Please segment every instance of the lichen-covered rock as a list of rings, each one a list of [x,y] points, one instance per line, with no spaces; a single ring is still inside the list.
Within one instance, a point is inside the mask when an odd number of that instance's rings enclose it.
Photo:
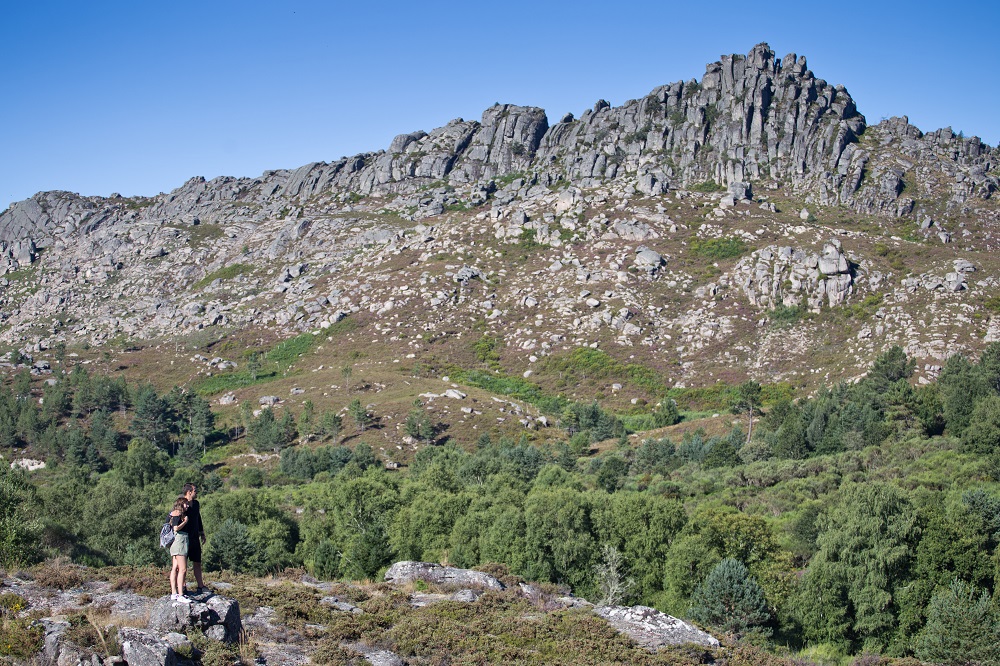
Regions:
[[[392,583],[403,584],[418,580],[441,585],[450,585],[466,588],[483,588],[499,590],[504,589],[504,585],[496,578],[486,573],[464,569],[443,566],[439,564],[410,561],[402,561],[394,564],[388,569],[385,575],[385,580]]]
[[[226,642],[238,641],[242,627],[239,604],[236,600],[212,594],[207,599],[188,604],[174,602],[168,597],[163,597],[155,602],[150,614],[149,629],[157,633],[182,632],[189,628],[196,628],[204,632],[209,638]]]
[[[129,666],[177,666],[178,662],[177,655],[170,643],[151,632],[129,627],[122,627],[118,633],[118,639],[122,646],[122,655]]]
[[[606,620],[617,630],[628,635],[640,645],[654,651],[665,646],[687,643],[692,643],[714,648],[719,647],[719,641],[709,634],[683,621],[649,607],[641,606],[626,607],[616,606],[600,606],[593,609],[595,613]]]

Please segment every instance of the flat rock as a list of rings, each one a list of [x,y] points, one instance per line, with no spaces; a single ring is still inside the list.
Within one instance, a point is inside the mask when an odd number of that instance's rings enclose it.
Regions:
[[[504,585],[494,577],[482,572],[443,566],[439,564],[410,561],[402,561],[394,564],[388,569],[385,575],[386,581],[398,584],[404,584],[418,580],[441,585],[452,585],[464,588],[482,588],[500,590],[504,589]]]
[[[618,606],[601,606],[594,608],[594,613],[605,619],[617,630],[628,635],[640,645],[650,650],[655,651],[665,646],[692,643],[714,648],[719,647],[719,641],[707,633],[690,624],[649,607],[641,606],[626,607]]]

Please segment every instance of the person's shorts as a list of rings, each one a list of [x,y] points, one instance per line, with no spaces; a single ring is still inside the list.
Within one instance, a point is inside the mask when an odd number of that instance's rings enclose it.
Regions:
[[[170,547],[170,552],[171,556],[187,556],[189,552],[189,534],[182,532],[176,532],[174,540]]]
[[[188,548],[188,559],[193,563],[200,563],[202,560],[202,545],[200,539],[197,535],[192,535],[189,540],[190,542]]]

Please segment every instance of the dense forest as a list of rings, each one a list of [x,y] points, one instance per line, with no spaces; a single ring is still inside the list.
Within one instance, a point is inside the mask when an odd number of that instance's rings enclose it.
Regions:
[[[7,461],[31,453],[48,461],[45,469],[29,473],[0,466],[0,566],[15,567],[62,555],[91,566],[167,564],[155,534],[184,482],[198,483],[207,535],[206,568],[260,574],[301,566],[320,579],[374,579],[393,561],[413,559],[470,567],[499,562],[524,579],[561,584],[595,602],[649,605],[744,641],[831,655],[875,653],[947,663],[1000,661],[1000,613],[997,606],[1000,548],[1000,344],[992,344],[977,361],[953,355],[933,384],[911,386],[914,363],[897,347],[881,355],[862,382],[833,386],[810,398],[764,400],[768,393],[752,380],[732,390],[733,431],[712,437],[697,429],[680,436],[629,440],[625,423],[596,405],[565,404],[557,417],[566,437],[545,443],[484,434],[475,442],[442,441],[424,446],[404,470],[387,470],[363,436],[371,417],[357,400],[342,412],[316,412],[308,402],[299,413],[242,410],[236,422],[218,425],[206,399],[177,388],[165,394],[62,361],[42,386],[24,369],[0,388],[0,453]],[[417,440],[435,441],[433,425],[415,408],[405,428]],[[281,454],[272,464],[231,465],[234,452],[250,450]],[[649,426],[672,425],[680,416],[665,396]],[[618,444],[591,450],[590,443],[610,440]],[[340,437],[347,431],[360,433],[344,446]]]

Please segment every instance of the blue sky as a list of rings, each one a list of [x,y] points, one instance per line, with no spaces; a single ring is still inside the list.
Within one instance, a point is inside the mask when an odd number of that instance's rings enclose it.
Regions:
[[[926,132],[947,125],[996,145],[1000,139],[1000,77],[993,45],[1000,26],[1000,2],[969,2],[761,3],[588,2],[385,2],[368,4],[311,1],[52,2],[4,2],[0,63],[0,210],[41,190],[62,189],[90,195],[151,195],[176,188],[191,176],[257,176],[265,169],[288,168],[387,147],[394,134],[440,126],[454,118],[477,119],[495,101],[544,107],[553,121],[569,110],[577,115],[601,97],[616,105],[665,83],[702,76],[705,64],[725,53],[745,53],[764,40],[781,56],[791,52],[806,56],[815,75],[846,86],[871,124],[901,113]]]

